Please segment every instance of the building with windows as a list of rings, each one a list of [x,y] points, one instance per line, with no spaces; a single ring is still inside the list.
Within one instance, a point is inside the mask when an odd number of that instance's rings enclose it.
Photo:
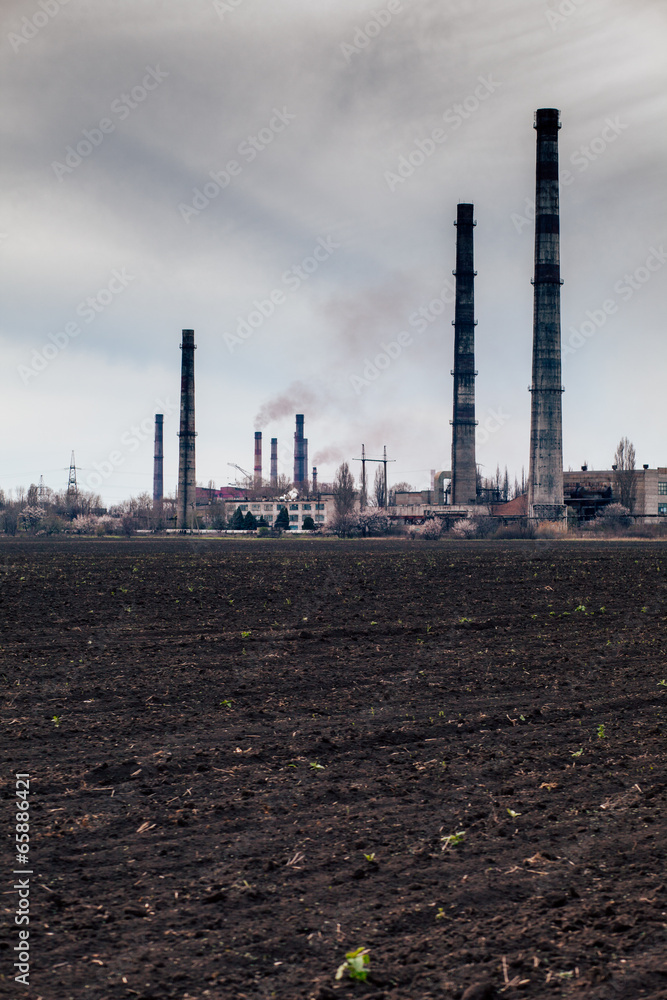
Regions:
[[[312,499],[278,500],[251,500],[247,499],[240,502],[234,501],[225,503],[227,520],[229,520],[238,508],[244,514],[249,511],[258,519],[262,516],[269,526],[273,525],[283,507],[287,509],[291,530],[303,530],[303,522],[306,517],[310,516],[317,527],[324,527],[333,514],[334,506],[333,496],[328,495],[320,495]]]
[[[565,505],[576,509],[580,517],[589,519],[598,515],[609,503],[619,503],[618,474],[613,470],[589,470],[585,467],[576,472],[568,471],[563,473]],[[667,516],[667,467],[650,468],[645,466],[633,472],[632,505],[631,513],[638,520],[651,523]]]

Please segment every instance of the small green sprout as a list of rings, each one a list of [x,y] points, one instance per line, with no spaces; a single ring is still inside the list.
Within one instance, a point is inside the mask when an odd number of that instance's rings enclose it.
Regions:
[[[372,862],[374,861],[376,856],[374,852],[368,854],[364,853],[364,856],[367,861]]]
[[[325,769],[324,766],[316,762],[311,762],[310,765],[311,769],[316,770],[321,770]]]
[[[225,699],[220,702],[220,706],[223,707],[231,709],[233,702],[229,699]]]
[[[376,621],[372,621],[371,620],[370,625],[376,625],[377,623]]]
[[[518,812],[508,807],[507,810],[508,815],[513,819],[515,819],[522,815]]]
[[[437,911],[435,917],[436,920],[441,920],[446,919],[446,914],[443,907],[441,906],[440,906]]]
[[[575,611],[579,611],[584,613],[586,612],[586,608],[584,605],[580,604],[575,609]]]
[[[246,638],[247,638],[251,635],[251,631],[242,631],[241,633],[241,637],[245,639]]]
[[[667,680],[665,679],[663,679],[658,682],[658,686],[662,686],[667,687]]]
[[[365,981],[367,978],[368,973],[365,967],[370,964],[369,949],[361,947],[350,952],[346,953],[346,960],[339,967],[335,976],[336,980],[342,979],[346,971],[351,979]]]
[[[604,724],[599,724],[597,728],[597,733],[598,739],[604,739],[605,737],[605,728]]]
[[[452,846],[456,846],[462,842],[465,836],[465,831],[460,831],[441,838],[443,844],[442,849],[443,851]]]
[[[61,720],[61,716],[54,715],[51,720],[57,728],[58,727],[59,727]]]
[[[523,715],[519,715],[520,721],[525,722],[526,720],[525,716]]]
[[[583,753],[583,748],[581,748],[577,751],[573,752],[570,753],[574,757],[580,757]]]
[[[473,620],[471,618],[463,617],[459,619],[459,623],[465,623],[470,622]]]

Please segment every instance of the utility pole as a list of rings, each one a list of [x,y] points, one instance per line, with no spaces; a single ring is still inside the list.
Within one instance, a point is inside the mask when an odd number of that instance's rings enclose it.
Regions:
[[[362,444],[362,457],[354,460],[362,462],[362,496],[365,497],[366,483],[366,474],[365,467],[367,462],[376,462],[383,463],[384,469],[383,477],[384,483],[385,502],[384,503],[385,509],[389,506],[388,502],[387,479],[387,463],[397,461],[392,459],[388,459],[386,445],[384,447],[383,458],[367,458],[365,451],[365,446]]]

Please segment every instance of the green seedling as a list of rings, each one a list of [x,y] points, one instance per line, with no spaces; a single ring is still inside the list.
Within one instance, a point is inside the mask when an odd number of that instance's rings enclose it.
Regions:
[[[604,724],[600,724],[597,728],[597,733],[598,739],[604,739],[605,737],[605,728]]]
[[[471,618],[463,617],[459,619],[459,623],[465,623],[470,622],[473,620]]]
[[[241,633],[241,637],[245,639],[246,638],[247,638],[251,635],[251,631],[242,631]]]
[[[371,620],[370,625],[376,625],[377,623],[376,621],[372,621]]]
[[[574,757],[580,757],[583,753],[583,748],[581,748],[577,751],[573,752],[570,753]]]
[[[339,967],[335,976],[336,980],[342,979],[346,971],[351,979],[365,981],[368,974],[366,967],[370,964],[369,949],[361,947],[350,952],[346,953],[346,960]]]
[[[522,813],[517,812],[512,809],[508,807],[507,810],[508,815],[513,819],[515,819],[522,815],[520,814]]]
[[[520,721],[525,722],[526,720],[525,716],[524,715],[520,715]]]
[[[437,911],[435,918],[437,920],[441,920],[446,919],[446,914],[443,907],[441,906],[440,906]]]
[[[586,612],[586,608],[585,606],[580,604],[575,609],[575,611]]]
[[[326,768],[322,765],[316,762],[311,762],[310,765],[311,769],[316,770],[322,770]]]
[[[59,727],[61,720],[61,716],[54,715],[51,720],[57,728],[58,727]]]
[[[662,686],[667,687],[667,680],[663,679],[658,682],[658,686]]]
[[[443,851],[452,846],[456,846],[462,842],[465,836],[465,831],[460,831],[442,838],[441,839],[443,843],[442,849]]]
[[[374,861],[376,856],[374,852],[368,854],[364,853],[364,856],[367,861],[372,862]]]
[[[223,707],[231,709],[233,702],[229,699],[225,699],[220,702],[221,707]]]

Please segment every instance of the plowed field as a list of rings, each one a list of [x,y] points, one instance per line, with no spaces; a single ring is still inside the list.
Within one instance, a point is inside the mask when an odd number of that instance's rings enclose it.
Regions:
[[[3,875],[0,994],[37,1000],[172,1000],[300,1000],[355,997],[394,1000],[501,997],[667,998],[666,632],[667,549],[660,543],[321,541],[278,540],[10,541],[0,542],[0,678],[3,690]],[[30,987],[13,982],[18,939],[14,810],[16,772],[30,774]],[[368,980],[334,979],[347,951],[369,948]]]

